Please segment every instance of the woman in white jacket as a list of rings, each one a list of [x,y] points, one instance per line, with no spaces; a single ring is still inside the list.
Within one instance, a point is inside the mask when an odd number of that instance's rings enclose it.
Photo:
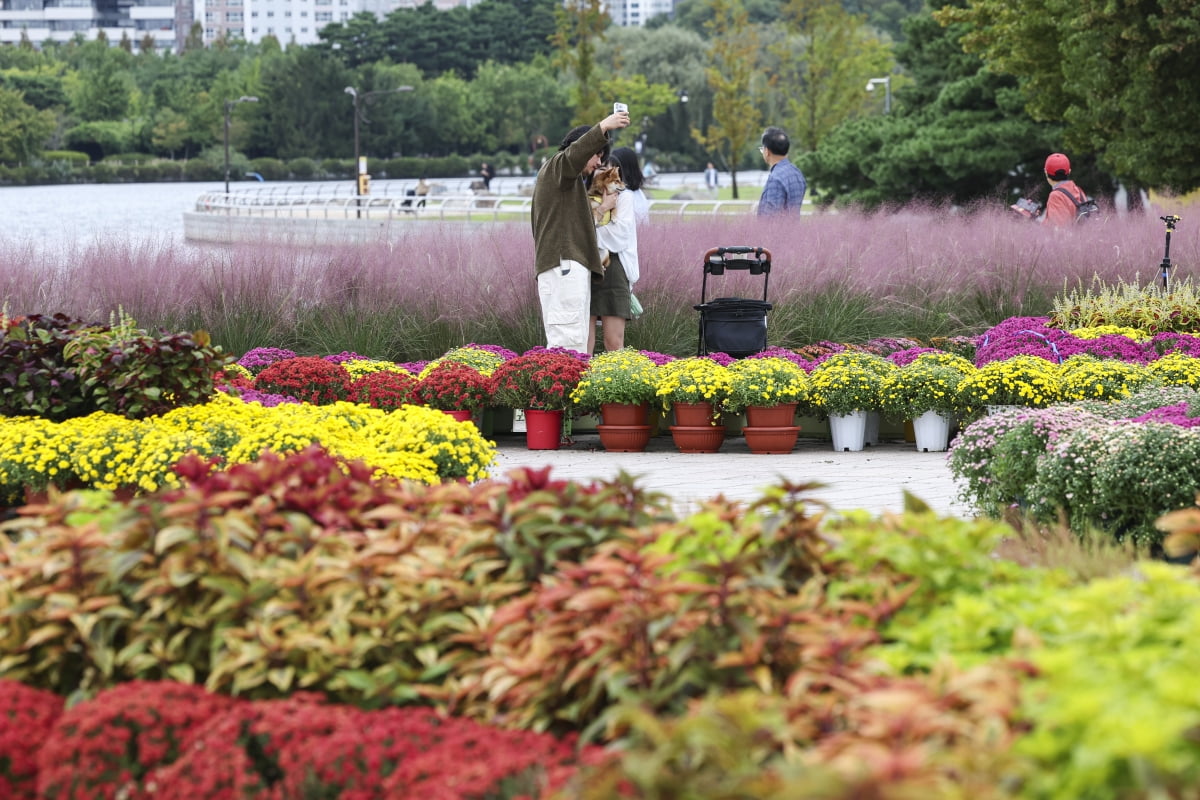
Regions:
[[[618,167],[624,188],[620,191],[611,221],[597,228],[598,247],[609,252],[610,261],[601,284],[593,287],[591,303],[593,322],[589,330],[588,353],[593,352],[595,343],[595,320],[599,321],[603,329],[604,350],[609,351],[623,349],[626,322],[632,318],[631,301],[633,287],[640,276],[637,242],[637,225],[648,218],[649,202],[642,189],[644,179],[635,151],[627,147],[614,149],[607,162]]]

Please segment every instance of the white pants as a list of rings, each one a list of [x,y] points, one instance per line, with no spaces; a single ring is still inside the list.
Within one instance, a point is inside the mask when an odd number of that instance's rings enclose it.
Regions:
[[[547,347],[560,347],[586,353],[589,329],[591,288],[591,273],[586,267],[575,261],[563,260],[560,266],[546,271],[537,276],[539,298]]]

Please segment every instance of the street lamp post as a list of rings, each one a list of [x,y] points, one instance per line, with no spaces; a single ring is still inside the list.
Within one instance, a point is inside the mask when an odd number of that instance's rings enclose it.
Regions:
[[[877,85],[883,85],[885,88],[884,114],[890,114],[892,97],[891,90],[891,78],[889,76],[881,78],[873,78],[869,80],[866,86],[866,91],[873,92]]]
[[[226,100],[224,106],[224,163],[225,193],[229,194],[230,168],[230,137],[231,117],[234,106],[239,103],[248,102],[258,102],[258,98],[254,96],[246,96],[244,95],[235,100]]]
[[[362,176],[367,175],[365,159],[360,155],[360,119],[362,119],[361,104],[376,96],[401,92],[412,91],[414,87],[406,85],[392,89],[365,92],[360,92],[354,87],[345,87],[344,92],[352,96],[354,120],[354,157],[356,173],[355,182],[355,192],[356,196],[364,195]],[[361,217],[361,207],[358,211],[358,216]]]

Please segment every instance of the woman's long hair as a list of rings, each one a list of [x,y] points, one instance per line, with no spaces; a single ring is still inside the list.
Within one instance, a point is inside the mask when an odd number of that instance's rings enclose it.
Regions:
[[[622,181],[629,190],[638,190],[643,186],[644,178],[635,151],[628,147],[621,147],[613,150],[606,163],[618,167]]]

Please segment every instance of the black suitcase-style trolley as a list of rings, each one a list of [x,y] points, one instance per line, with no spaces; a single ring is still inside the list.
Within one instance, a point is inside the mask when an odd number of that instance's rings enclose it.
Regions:
[[[693,307],[700,312],[698,356],[721,351],[737,359],[761,352],[767,348],[767,315],[773,306],[766,301],[771,263],[770,251],[760,247],[734,246],[713,248],[704,254],[701,304]],[[730,297],[707,300],[707,281],[709,276],[723,275],[726,270],[747,270],[749,275],[763,275],[763,300]]]

